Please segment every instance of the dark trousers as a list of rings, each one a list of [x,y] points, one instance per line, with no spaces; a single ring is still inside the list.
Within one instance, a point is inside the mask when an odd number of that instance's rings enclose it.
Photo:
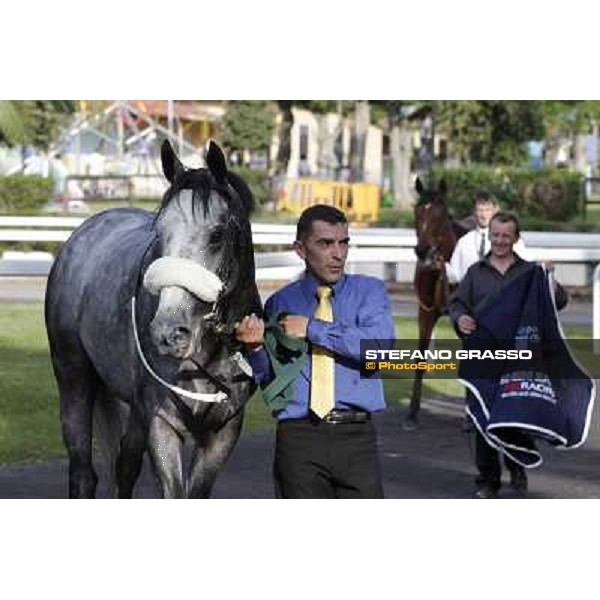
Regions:
[[[370,420],[363,423],[339,423],[311,422],[307,419],[281,421],[277,427],[274,467],[274,474],[277,496],[283,498],[383,498],[383,491],[375,428]]]
[[[479,474],[475,482],[480,485],[484,485],[496,491],[501,487],[501,473],[502,469],[500,459],[500,453],[489,445],[479,431],[475,432],[475,456],[476,464]],[[505,466],[513,477],[515,473],[524,472],[524,468],[519,465],[505,455],[504,458]]]

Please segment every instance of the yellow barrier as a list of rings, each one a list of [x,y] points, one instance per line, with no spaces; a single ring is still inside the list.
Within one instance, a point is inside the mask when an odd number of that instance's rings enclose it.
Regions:
[[[344,212],[349,220],[364,221],[373,221],[378,219],[380,196],[380,189],[378,185],[370,183],[351,183],[323,180],[301,178],[303,179],[287,179],[284,186],[279,190],[277,205],[278,209],[286,210],[296,215],[300,214],[308,207],[317,204],[323,204],[332,205]]]

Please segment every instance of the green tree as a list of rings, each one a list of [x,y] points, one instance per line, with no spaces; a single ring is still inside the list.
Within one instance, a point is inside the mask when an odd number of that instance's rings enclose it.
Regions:
[[[454,156],[462,163],[478,163],[515,165],[523,162],[526,158],[526,141],[533,139],[540,139],[544,134],[544,115],[541,101],[516,101],[494,100],[454,101],[437,101],[437,119],[439,127],[445,131],[451,143]]]
[[[23,142],[26,135],[26,131],[23,117],[20,110],[20,103],[8,100],[0,100],[0,143],[12,146]]]
[[[56,139],[59,132],[68,122],[71,116],[75,111],[75,102],[67,100],[28,100],[22,102],[22,113],[24,117],[27,132],[26,143],[46,152],[48,151],[51,145]]]
[[[288,100],[279,100],[277,103],[281,117],[277,135],[279,141],[274,171],[276,176],[281,176],[286,173],[291,154],[291,132],[294,122],[292,107],[293,102]]]
[[[65,126],[75,110],[75,102],[66,100],[27,100],[23,101],[0,101],[0,140],[10,145],[20,144],[33,146],[43,151],[47,151],[52,143],[56,138],[61,128]]]
[[[242,152],[246,150],[268,153],[271,143],[276,123],[275,109],[269,101],[233,101],[228,103],[226,112],[219,126],[219,139],[228,151],[235,151]]]
[[[550,100],[541,102],[544,119],[547,161],[551,166],[556,161],[557,153],[561,139],[569,138],[574,140],[574,150],[575,166],[578,171],[584,172],[586,167],[585,146],[585,135],[591,133],[598,138],[598,124],[600,120],[600,100]],[[592,165],[594,171],[597,165]]]
[[[389,136],[390,151],[390,160],[387,167],[391,180],[395,207],[399,209],[409,209],[414,202],[414,190],[412,186],[411,163],[413,152],[411,125],[423,119],[426,115],[431,114],[433,107],[431,101],[414,100],[416,101],[392,100],[380,101],[371,101],[373,120],[383,128]],[[384,171],[386,166],[384,162]]]

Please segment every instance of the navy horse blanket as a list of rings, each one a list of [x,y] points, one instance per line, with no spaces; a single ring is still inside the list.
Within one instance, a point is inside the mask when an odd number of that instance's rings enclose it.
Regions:
[[[565,340],[558,318],[554,298],[552,277],[543,267],[533,264],[531,268],[511,281],[497,294],[490,297],[474,315],[479,329],[463,339],[463,349],[467,350],[494,351],[500,349],[531,350],[532,359],[479,360],[475,359],[462,360],[459,369],[459,379],[468,389],[467,412],[477,428],[491,446],[502,452],[524,467],[538,467],[542,462],[542,457],[536,447],[536,440],[542,439],[554,446],[565,448],[575,448],[583,444],[588,434],[595,394],[595,383],[574,358]]]

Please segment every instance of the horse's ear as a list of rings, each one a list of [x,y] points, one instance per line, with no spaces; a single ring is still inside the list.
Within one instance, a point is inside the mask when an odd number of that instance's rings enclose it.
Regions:
[[[224,183],[227,175],[227,168],[225,158],[223,153],[219,146],[211,140],[209,143],[206,159],[208,168],[218,183]]]
[[[415,184],[415,188],[418,194],[422,194],[422,193],[424,189],[423,185],[419,177],[417,177]]]
[[[170,183],[173,183],[177,176],[185,170],[179,159],[176,155],[168,139],[165,139],[161,146],[161,161],[164,175]]]
[[[443,196],[445,196],[447,192],[448,188],[447,189],[447,184],[445,179],[442,179],[439,184],[438,189],[439,189],[439,193]]]

